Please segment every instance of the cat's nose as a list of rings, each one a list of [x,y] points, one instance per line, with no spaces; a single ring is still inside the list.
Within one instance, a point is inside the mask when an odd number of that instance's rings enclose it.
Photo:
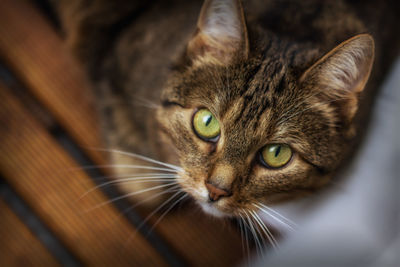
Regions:
[[[231,195],[231,194],[228,190],[222,189],[216,186],[209,182],[206,182],[206,188],[208,189],[209,193],[209,197],[210,201],[214,202],[219,200],[222,197],[226,197]]]

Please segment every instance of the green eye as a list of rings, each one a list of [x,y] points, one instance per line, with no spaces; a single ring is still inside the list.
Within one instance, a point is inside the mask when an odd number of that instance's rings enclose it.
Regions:
[[[200,109],[194,114],[193,121],[193,127],[196,134],[201,138],[207,141],[217,141],[215,140],[220,134],[220,126],[218,121],[215,117],[209,110],[205,109]]]
[[[290,160],[293,154],[291,149],[288,145],[284,144],[269,144],[262,149],[261,154],[262,161],[269,167],[274,168],[278,168],[283,166],[287,164]]]

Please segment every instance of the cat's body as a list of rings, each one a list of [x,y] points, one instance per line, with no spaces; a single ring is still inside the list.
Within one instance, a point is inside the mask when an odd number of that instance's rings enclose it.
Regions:
[[[88,69],[98,98],[105,139],[109,148],[137,153],[183,167],[178,180],[183,188],[193,196],[209,213],[232,216],[254,211],[259,203],[273,203],[307,194],[329,182],[333,173],[348,153],[354,142],[354,130],[363,125],[376,88],[393,59],[399,54],[400,38],[394,31],[397,22],[395,2],[369,1],[252,1],[244,1],[245,21],[238,1],[223,1],[219,8],[211,7],[215,1],[207,1],[198,20],[203,1],[158,1],[144,8],[140,16],[132,17],[129,9],[115,8],[125,1],[108,8],[92,3],[79,23],[65,23],[72,48]],[[197,110],[206,108],[214,114],[222,127],[217,140],[202,140],[194,131],[192,119]],[[292,159],[281,168],[267,168],[259,162],[260,152],[267,144],[288,144],[293,150]],[[114,164],[140,164],[144,162],[116,153],[110,153]],[[149,183],[123,184],[124,191],[130,192],[147,188]],[[114,11],[111,19],[92,18],[96,12],[103,15]],[[117,174],[132,173],[132,169],[116,168]],[[359,94],[363,91],[360,112],[356,113]],[[211,19],[213,15],[228,18],[221,23]],[[364,90],[375,53],[375,63],[368,83]],[[97,30],[96,39],[87,38],[90,32]],[[148,191],[139,198],[145,199],[155,193]],[[69,9],[63,19],[68,22],[68,12],[74,13],[77,9]],[[119,30],[114,34],[109,33],[116,24]],[[210,202],[211,193],[219,196]],[[228,34],[220,33],[221,29],[227,30]],[[210,27],[218,27],[214,32]]]

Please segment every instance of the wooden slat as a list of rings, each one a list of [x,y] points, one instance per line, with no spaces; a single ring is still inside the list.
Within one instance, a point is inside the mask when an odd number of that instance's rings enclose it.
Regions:
[[[85,103],[88,99],[80,95],[89,95],[87,82],[83,79],[78,67],[73,63],[68,52],[62,50],[62,43],[52,30],[39,15],[20,0],[15,1],[9,0],[0,0],[12,6],[0,11],[0,49],[13,67],[45,105],[56,114],[61,123],[69,130],[80,144],[87,144],[91,139],[98,140],[98,133],[95,129],[96,116],[90,106]],[[218,220],[210,219],[199,212],[193,213],[182,210],[165,217],[160,224],[156,227],[156,231],[169,241],[173,248],[178,251],[192,264],[200,266],[211,262],[221,266],[228,266],[237,261],[242,257],[241,245],[237,231],[233,231],[229,224],[222,225]],[[25,23],[21,16],[30,18],[29,26]],[[93,157],[97,164],[101,164],[97,157]],[[7,27],[2,27],[2,22],[7,21]],[[96,151],[91,151],[92,155],[96,155]],[[158,219],[155,215],[153,222]]]
[[[47,22],[30,4],[22,0],[0,0],[0,53],[19,75],[24,82],[67,129],[72,136],[76,138],[82,147],[101,147],[101,142],[98,134],[99,130],[93,103],[93,97],[90,93],[89,84],[81,70],[65,48],[61,40]],[[104,163],[102,155],[94,150],[87,151],[97,163]]]
[[[161,221],[156,229],[174,245],[175,249],[181,252],[187,260],[193,266],[234,266],[238,264],[243,257],[240,237],[229,222],[210,217],[210,215],[204,214],[200,207],[195,206],[179,209],[168,216]]]
[[[59,265],[40,242],[10,209],[1,199],[0,202],[0,266],[57,266]]]
[[[108,199],[99,192],[94,192],[81,199],[82,195],[95,185],[78,167],[75,163],[29,113],[17,101],[4,86],[0,85],[0,98],[3,102],[0,106],[0,171],[6,179],[52,230],[78,258],[88,265],[97,266],[127,266],[148,264],[162,267],[165,263],[149,244],[140,235],[136,235],[127,242],[128,237],[133,235],[135,231],[126,220],[113,206],[107,205],[89,212],[85,212]]]

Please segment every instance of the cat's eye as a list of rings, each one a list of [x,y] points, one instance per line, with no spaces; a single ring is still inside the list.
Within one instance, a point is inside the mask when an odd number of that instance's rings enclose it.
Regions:
[[[262,149],[260,154],[261,158],[263,164],[270,168],[278,168],[282,167],[288,163],[292,157],[293,153],[291,148],[288,145],[284,144],[270,144],[268,145],[267,145]]]
[[[196,110],[196,113],[194,114],[192,122],[195,133],[202,139],[206,141],[208,141],[215,142],[218,138],[220,134],[220,125],[218,121],[214,115],[207,109],[203,109]]]

